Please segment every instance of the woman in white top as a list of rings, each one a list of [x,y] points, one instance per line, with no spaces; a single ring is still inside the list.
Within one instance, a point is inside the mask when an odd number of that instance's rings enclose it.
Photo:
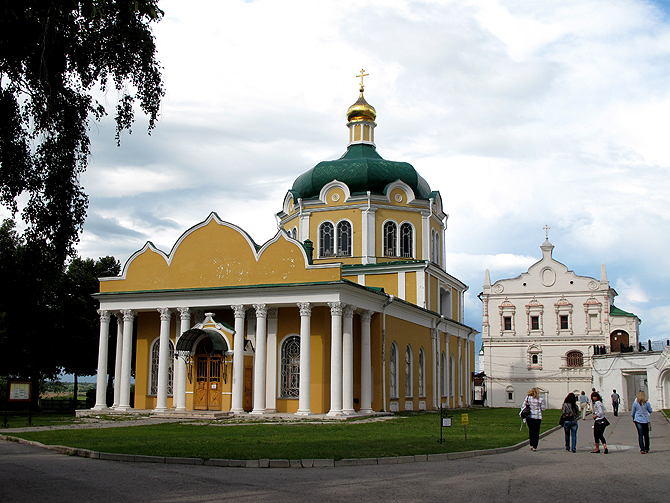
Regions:
[[[604,406],[600,394],[594,391],[591,395],[593,403],[594,434],[595,448],[591,453],[600,453],[599,444],[601,441],[604,448],[604,453],[608,455],[608,448],[604,436],[604,432],[607,424],[605,414]]]
[[[531,450],[536,451],[539,443],[539,435],[542,416],[542,412],[546,407],[544,400],[540,397],[538,388],[534,387],[528,391],[527,395],[521,407],[521,412],[528,404],[531,412],[530,416],[525,418],[524,420],[528,426],[529,432],[529,441]]]

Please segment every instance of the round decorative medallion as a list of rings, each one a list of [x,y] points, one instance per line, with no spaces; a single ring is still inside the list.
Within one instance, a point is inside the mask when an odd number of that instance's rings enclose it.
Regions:
[[[598,287],[598,283],[595,281],[590,281],[588,284],[588,288],[591,290],[596,290]]]
[[[493,287],[494,293],[502,293],[504,289],[503,285],[499,284],[498,284]]]
[[[395,197],[396,202],[400,202],[399,203],[403,201],[403,198],[401,194],[396,194]]]
[[[336,202],[339,201],[340,197],[341,196],[337,193],[334,193],[331,197],[332,201]]]
[[[541,272],[541,281],[544,286],[548,287],[553,286],[556,280],[556,274],[554,270],[546,266]]]

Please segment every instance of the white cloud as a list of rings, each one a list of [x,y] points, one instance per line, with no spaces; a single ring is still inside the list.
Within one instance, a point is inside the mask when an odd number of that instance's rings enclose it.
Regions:
[[[275,234],[274,215],[295,178],[321,160],[339,157],[346,147],[345,109],[357,99],[358,70],[366,68],[366,98],[378,110],[376,142],[382,156],[412,163],[433,189],[440,190],[449,219],[447,242],[449,271],[471,287],[466,300],[466,322],[481,330],[481,306],[476,298],[488,267],[494,280],[519,275],[541,257],[542,227],[548,222],[556,258],[579,274],[598,276],[603,261],[619,293],[618,305],[628,301],[643,321],[642,334],[668,331],[667,310],[670,300],[664,292],[670,275],[670,199],[670,159],[665,143],[670,134],[667,118],[670,111],[670,22],[658,4],[640,0],[606,0],[522,2],[510,0],[432,1],[195,1],[162,0],[166,18],[155,28],[167,89],[160,122],[149,137],[138,123],[117,149],[109,120],[93,131],[93,162],[83,180],[90,197],[89,221],[80,248],[82,254],[95,257],[112,253],[126,258],[149,239],[167,252],[181,233],[213,212],[246,229],[259,244]]]

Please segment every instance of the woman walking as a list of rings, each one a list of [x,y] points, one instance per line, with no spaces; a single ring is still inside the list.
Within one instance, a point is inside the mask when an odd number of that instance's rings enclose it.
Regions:
[[[604,430],[609,423],[605,416],[605,412],[601,397],[598,393],[594,391],[591,396],[593,403],[594,432],[595,448],[591,453],[600,453],[599,444],[601,441],[604,448],[604,453],[608,455],[608,450],[604,436]]]
[[[573,393],[569,393],[563,402],[561,420],[562,420],[565,433],[565,447],[568,452],[570,449],[570,437],[572,440],[572,452],[576,453],[576,446],[578,425],[578,421],[580,413],[579,409],[576,403],[576,398]]]
[[[641,454],[649,453],[649,433],[651,406],[647,400],[644,392],[640,391],[637,396],[637,398],[634,402],[631,411],[631,415],[638,431],[638,438]]]
[[[539,441],[539,434],[542,417],[542,412],[546,407],[544,400],[539,395],[539,389],[536,386],[528,391],[527,395],[521,407],[520,416],[527,405],[530,409],[530,415],[524,419],[529,428],[529,441],[531,450],[536,452]]]

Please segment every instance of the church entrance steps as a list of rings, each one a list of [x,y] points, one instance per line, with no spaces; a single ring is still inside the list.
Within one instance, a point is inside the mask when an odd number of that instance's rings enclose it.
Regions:
[[[153,411],[150,413],[150,417],[164,419],[185,419],[208,420],[216,420],[234,416],[234,414],[228,411],[199,411],[195,410],[185,411],[179,411],[170,410],[166,411]]]

